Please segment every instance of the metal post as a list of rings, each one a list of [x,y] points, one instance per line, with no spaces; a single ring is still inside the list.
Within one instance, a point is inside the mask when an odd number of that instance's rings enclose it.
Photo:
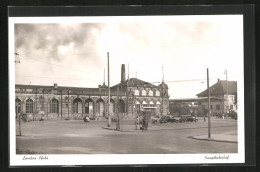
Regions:
[[[229,105],[228,100],[228,83],[227,74],[227,70],[225,70],[226,78],[226,97],[227,101],[226,108],[226,114],[228,114],[228,105],[229,107],[228,103]]]
[[[207,82],[208,96],[208,138],[211,138],[210,123],[210,116],[211,112],[210,105],[210,95],[209,80],[209,70],[207,67]]]
[[[36,96],[36,99],[35,112],[37,115],[37,90],[38,92],[37,88],[35,92]],[[33,115],[33,121],[35,121],[35,115]]]
[[[44,104],[44,92],[45,90],[44,89],[42,90],[43,94],[43,105],[42,103],[43,110],[45,113]]]
[[[61,90],[61,121],[62,119],[62,88]]]
[[[21,115],[19,115],[19,134],[21,137]]]
[[[47,117],[48,120],[48,109],[49,111],[48,107],[49,109],[48,102],[49,104],[48,96],[49,90],[47,90],[47,100],[46,105],[47,109],[46,107]]]
[[[110,110],[109,112],[110,106],[110,73],[109,58],[109,52],[107,52],[108,64],[108,127],[110,127]]]
[[[69,94],[70,90],[68,90],[68,120],[69,118],[69,104],[70,106]]]
[[[116,104],[117,111],[117,115],[116,126],[116,130],[120,130],[120,123],[119,110],[119,90],[117,86],[117,93],[116,91],[117,97],[117,106]]]

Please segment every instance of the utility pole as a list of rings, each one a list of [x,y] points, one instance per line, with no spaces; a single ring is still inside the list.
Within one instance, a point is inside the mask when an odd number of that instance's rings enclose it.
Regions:
[[[228,80],[227,75],[227,71],[225,68],[224,74],[226,74],[226,103],[227,101],[226,108],[226,114],[228,114],[228,106],[229,108],[228,101]]]
[[[118,101],[116,106],[117,110],[117,119],[116,122],[117,120],[116,125],[116,130],[120,130],[120,122],[119,109],[119,89],[117,86],[117,93],[116,91],[117,97],[117,101]]]
[[[163,116],[163,105],[164,101],[163,103],[164,95],[163,85],[164,83],[164,70],[162,65],[162,109],[161,113],[162,111],[161,116]]]
[[[62,89],[60,90],[61,92],[61,121],[62,119]]]
[[[211,138],[210,123],[210,117],[211,113],[210,104],[210,95],[209,80],[209,70],[207,67],[207,83],[208,97],[208,138]]]
[[[21,136],[21,115],[20,113],[18,119],[19,117],[19,136]],[[16,116],[17,118],[18,110],[18,102],[16,102],[16,110],[15,108],[16,112]],[[20,63],[20,62],[19,58],[18,60],[13,61],[16,63]],[[15,55],[19,56],[18,52],[17,54],[16,52]]]
[[[70,93],[69,95],[70,91],[71,90],[67,90],[68,92],[68,120],[69,118],[69,108],[70,102],[69,97]]]
[[[108,64],[108,127],[110,127],[110,72],[109,57],[109,52],[107,52]]]
[[[37,95],[38,89],[36,87],[35,91],[36,99],[35,110],[36,115],[37,113]],[[35,121],[35,115],[33,115],[33,121]]]

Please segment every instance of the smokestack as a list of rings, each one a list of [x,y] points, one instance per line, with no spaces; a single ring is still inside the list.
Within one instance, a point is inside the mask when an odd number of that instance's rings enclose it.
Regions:
[[[125,64],[122,64],[121,71],[121,83],[124,82],[125,82]]]

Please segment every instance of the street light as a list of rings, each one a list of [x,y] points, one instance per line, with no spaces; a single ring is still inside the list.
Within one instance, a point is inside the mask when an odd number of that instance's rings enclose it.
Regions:
[[[68,103],[67,101],[68,105],[68,120],[69,118],[69,111],[70,99],[69,98],[70,94],[70,90],[67,90],[68,96]]]
[[[62,89],[59,90],[57,84],[55,82],[54,86],[54,90],[57,90],[61,92],[61,121],[62,119]]]
[[[36,113],[37,115],[37,97],[38,89],[36,87],[35,92],[36,102],[35,107],[35,113],[34,112],[33,115],[33,121],[35,121],[35,114]]]

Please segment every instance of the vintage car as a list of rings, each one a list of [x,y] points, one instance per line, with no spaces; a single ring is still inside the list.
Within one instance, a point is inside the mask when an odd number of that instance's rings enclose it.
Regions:
[[[189,122],[198,122],[198,119],[195,117],[194,117],[190,116],[192,117],[187,117],[186,121]]]
[[[190,115],[182,115],[179,119],[179,121],[180,123],[185,122],[198,122],[198,119],[197,118]]]
[[[155,123],[159,123],[160,117],[158,116],[152,116],[151,119],[152,123],[157,124]]]
[[[176,123],[179,121],[172,116],[168,115],[166,116],[162,116],[159,121],[161,123],[168,123],[166,122]]]

